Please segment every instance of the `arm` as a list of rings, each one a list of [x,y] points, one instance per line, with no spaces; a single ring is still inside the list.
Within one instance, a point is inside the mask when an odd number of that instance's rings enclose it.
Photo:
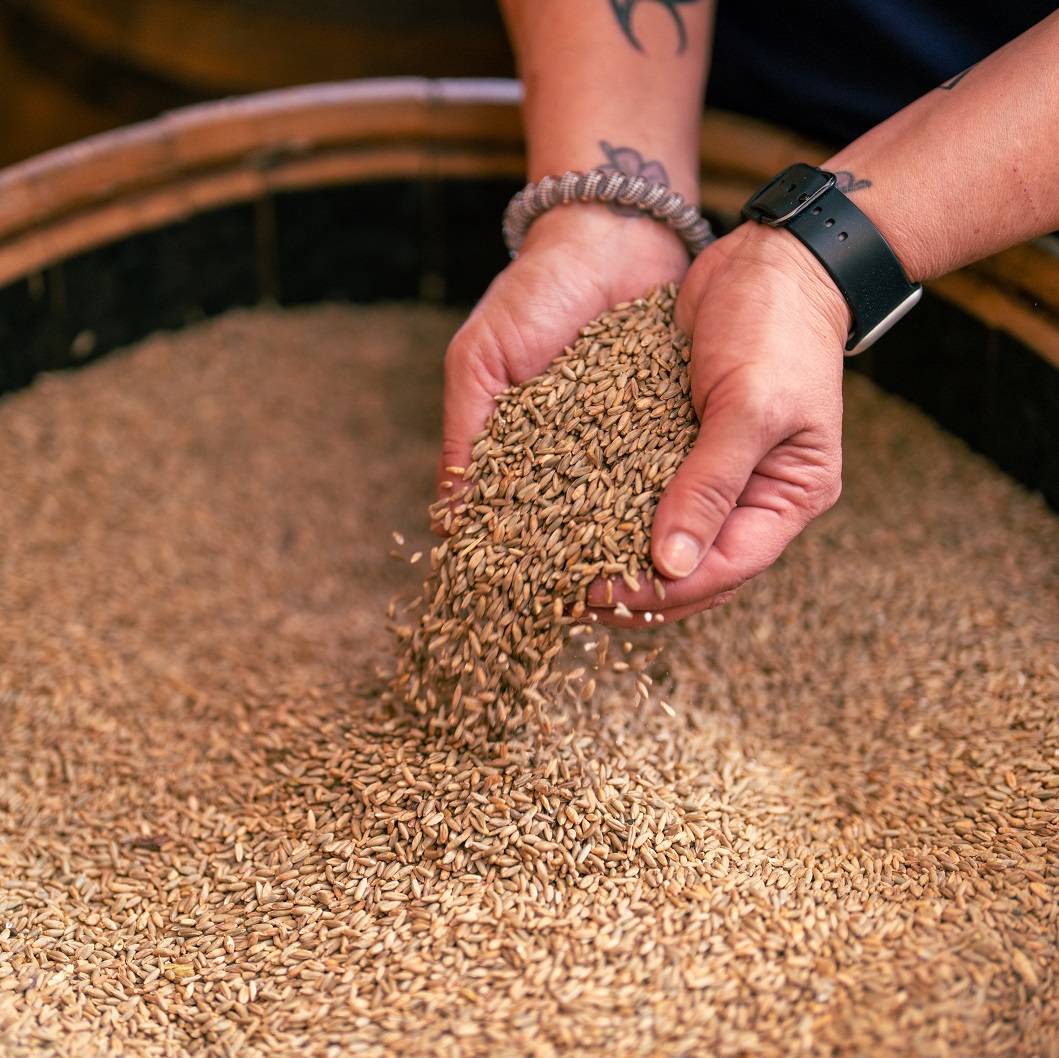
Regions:
[[[712,16],[711,6],[700,0],[592,0],[588,3],[570,3],[566,0],[501,0],[503,10],[525,88],[524,116],[530,180],[571,169],[588,169],[602,162],[600,141],[629,148],[664,167],[672,187],[692,202],[698,199],[698,136],[705,77],[707,39]]]
[[[675,580],[667,594],[666,618],[673,619],[724,601],[740,585],[768,566],[807,522],[831,505],[839,494],[842,348],[850,322],[848,310],[828,274],[791,233],[746,223],[699,254],[686,279],[678,306],[678,321],[693,338],[692,383],[702,427],[697,445],[661,500],[654,523],[654,564]],[[1057,13],[973,68],[930,93],[837,153],[823,168],[846,172],[850,195],[886,237],[912,281],[928,279],[1059,226],[1059,17]],[[627,600],[631,608],[652,609],[651,599]]]
[[[884,233],[913,281],[932,278],[1059,226],[1059,12],[975,66],[953,78],[839,152],[827,165],[850,170],[870,180],[870,186],[857,194],[857,203]]]
[[[525,88],[524,118],[530,178],[609,165],[662,178],[691,201],[697,201],[698,137],[712,3],[705,0],[503,0],[503,10]],[[451,344],[446,359],[444,444],[439,467],[440,483],[454,477],[444,468],[466,466],[472,440],[493,410],[495,393],[541,372],[575,337],[580,327],[603,311],[657,283],[684,278],[689,259],[681,240],[663,225],[642,216],[623,216],[602,204],[579,204],[546,212],[531,225],[518,258],[498,276]]]

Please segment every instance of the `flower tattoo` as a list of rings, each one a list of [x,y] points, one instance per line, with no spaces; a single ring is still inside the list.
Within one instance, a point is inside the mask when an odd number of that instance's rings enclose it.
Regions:
[[[645,161],[640,152],[630,147],[613,147],[606,141],[600,141],[600,147],[603,151],[607,160],[595,167],[605,174],[617,172],[630,176],[641,176],[650,183],[668,184],[668,176],[660,161]],[[625,216],[639,216],[641,211],[631,206],[623,206],[613,203],[609,207],[614,213]]]
[[[838,190],[845,194],[849,194],[856,191],[865,189],[872,186],[872,182],[869,180],[855,177],[851,171],[840,170],[835,172],[836,181],[835,185]]]

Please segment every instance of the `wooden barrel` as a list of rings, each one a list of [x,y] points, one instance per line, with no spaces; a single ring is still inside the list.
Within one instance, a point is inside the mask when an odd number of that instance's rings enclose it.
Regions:
[[[422,298],[470,305],[505,261],[498,220],[509,195],[520,186],[524,163],[517,82],[508,80],[399,78],[314,85],[198,105],[61,148],[0,171],[0,391],[25,385],[38,370],[72,366],[156,330],[264,299],[289,304],[328,298]],[[1054,239],[1043,239],[1010,250],[930,284],[922,306],[853,365],[909,397],[1059,507],[1059,262]],[[720,228],[735,223],[740,204],[769,176],[794,160],[822,161],[828,148],[748,119],[716,111],[705,114],[701,134],[702,204]]]

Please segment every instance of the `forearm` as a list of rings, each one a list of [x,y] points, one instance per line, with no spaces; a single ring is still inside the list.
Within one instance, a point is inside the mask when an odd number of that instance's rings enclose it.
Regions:
[[[608,162],[608,151],[634,149],[644,161],[661,165],[670,185],[694,203],[698,197],[698,135],[713,1],[613,0],[503,0],[502,6],[525,89],[524,115],[530,180],[572,169],[586,170]]]
[[[848,171],[871,185],[855,192],[855,200],[886,236],[913,282],[932,278],[1019,242],[1059,228],[1059,12],[957,78],[931,92],[863,136],[825,163],[825,168]]]

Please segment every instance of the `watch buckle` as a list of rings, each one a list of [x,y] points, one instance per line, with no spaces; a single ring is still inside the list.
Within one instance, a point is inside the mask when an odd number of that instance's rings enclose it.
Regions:
[[[771,227],[782,227],[807,208],[815,201],[836,185],[836,178],[835,174],[820,169],[821,174],[828,177],[827,182],[811,194],[799,200],[795,207],[783,216],[770,219],[765,217],[762,222]]]

